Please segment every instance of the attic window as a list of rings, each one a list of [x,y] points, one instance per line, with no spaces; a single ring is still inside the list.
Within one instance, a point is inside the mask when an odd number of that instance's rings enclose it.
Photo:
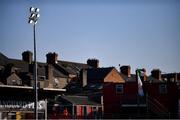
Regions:
[[[116,86],[116,93],[118,94],[122,94],[124,90],[123,89],[123,85],[121,84],[117,85]]]
[[[166,94],[167,92],[167,85],[163,85],[165,84],[159,86],[159,92],[162,94]]]

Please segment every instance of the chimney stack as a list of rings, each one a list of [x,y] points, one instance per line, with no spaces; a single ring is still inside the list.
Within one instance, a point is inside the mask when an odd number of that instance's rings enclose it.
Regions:
[[[48,64],[46,67],[46,78],[48,81],[49,82],[44,85],[47,87],[52,87],[53,85],[52,80],[53,82],[53,68],[51,64]]]
[[[55,53],[51,53],[51,52],[47,54],[46,53],[47,63],[50,64],[56,64],[57,62],[58,54],[54,52]]]
[[[144,73],[143,77],[143,81],[146,81],[147,79],[146,69],[144,67],[142,70]]]
[[[88,65],[94,68],[99,68],[99,60],[97,59],[88,59],[87,62]]]
[[[158,69],[153,69],[151,72],[151,76],[159,80],[161,80],[161,71]]]
[[[121,73],[128,76],[129,77],[131,77],[131,68],[128,64],[128,66],[122,66],[120,67]]]
[[[81,69],[80,74],[80,83],[82,87],[85,87],[87,84],[87,70],[85,69]]]
[[[22,60],[28,62],[30,65],[32,63],[32,59],[33,53],[30,51],[24,51],[22,54]]]

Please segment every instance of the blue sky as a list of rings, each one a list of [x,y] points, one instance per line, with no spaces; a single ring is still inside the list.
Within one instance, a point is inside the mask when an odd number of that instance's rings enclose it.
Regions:
[[[0,52],[1,52],[11,58],[21,59],[21,53],[26,50],[30,50],[33,51],[33,40],[32,25],[28,24],[29,8],[32,6],[40,8],[40,18],[37,25],[37,60],[43,62],[47,61],[45,55],[49,52],[57,52],[59,55],[58,59],[86,63],[87,58],[96,58],[100,60],[100,66],[105,67],[114,66],[118,68],[118,64],[125,65],[131,65],[133,74],[136,68],[141,68],[143,67],[147,69],[148,73],[154,68],[158,68],[162,70],[162,72],[180,72],[180,57],[179,53],[180,49],[180,0],[37,0],[0,0],[0,12],[1,16],[0,23]]]

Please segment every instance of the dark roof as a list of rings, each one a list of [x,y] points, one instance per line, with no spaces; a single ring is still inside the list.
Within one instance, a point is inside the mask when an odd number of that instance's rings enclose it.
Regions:
[[[0,65],[5,65],[7,63],[8,59],[6,56],[1,53],[0,54]]]
[[[94,90],[94,91],[98,90],[98,91],[103,89],[103,84],[101,83],[94,83],[96,84],[92,83],[88,83],[90,84],[87,84],[86,89],[89,90]]]
[[[135,74],[131,74],[131,76],[129,78],[128,76],[121,73],[119,73],[122,78],[127,82],[136,82],[136,75]]]
[[[149,76],[148,75],[147,80],[146,82],[155,83],[162,83],[166,81],[160,80],[159,80],[151,76]]]
[[[33,77],[33,64],[28,65],[30,64],[29,63],[25,61],[17,59],[12,59],[7,57],[1,53],[0,54],[0,65],[1,69],[5,68],[8,64],[12,65],[12,67],[16,69],[20,75],[20,76],[22,80],[24,79],[33,78],[32,75]],[[38,66],[38,79],[41,80],[41,78],[46,76],[47,73],[46,72],[47,63],[37,62]],[[58,70],[53,66],[52,68],[53,70],[53,75],[56,77],[60,77],[67,78],[68,76],[63,74],[63,73]]]
[[[88,96],[61,96],[62,98],[68,101],[73,104],[78,105],[92,105],[98,106],[102,105],[89,99]]]
[[[82,69],[87,69],[88,67],[88,65],[86,64],[73,62],[65,61],[58,61],[58,65],[69,74],[74,74],[75,75]]]
[[[38,75],[42,76],[46,76],[46,71],[47,63],[38,62]],[[57,70],[55,66],[52,66],[53,74],[55,77],[60,77],[67,78],[68,76],[63,74],[63,73],[58,70]]]
[[[69,76],[65,75],[56,69],[53,69],[53,75],[56,77],[69,78],[67,77]]]
[[[38,75],[42,76],[46,76],[46,66],[48,66],[44,63],[39,62],[37,63],[38,65]]]
[[[87,79],[91,81],[98,82],[96,81],[100,82],[102,82],[98,80],[104,80],[104,79],[112,70],[113,69],[115,68],[113,67],[108,67],[106,68],[91,68],[87,69]]]
[[[54,65],[52,65],[53,67],[52,66],[53,71],[53,75],[56,77],[60,77],[67,78],[69,74],[77,75],[81,69],[85,69],[89,67],[88,66],[87,64],[72,62],[64,61],[58,61],[58,63]],[[12,64],[14,68],[15,68],[20,72],[26,73],[27,75],[28,71],[30,74],[33,74],[33,66],[28,64],[28,63],[22,60],[16,59],[12,59],[7,57],[1,53],[0,54],[0,64],[1,68],[5,67],[8,64]],[[41,76],[46,76],[47,73],[46,72],[47,63],[37,62],[38,66],[38,75]],[[31,73],[29,70],[31,69]]]
[[[131,77],[128,77],[128,76],[121,73],[120,74],[126,82],[136,82],[136,75],[135,74],[131,74]],[[160,80],[159,80],[151,76],[148,76],[146,81],[144,82],[157,83],[162,83],[166,81]]]

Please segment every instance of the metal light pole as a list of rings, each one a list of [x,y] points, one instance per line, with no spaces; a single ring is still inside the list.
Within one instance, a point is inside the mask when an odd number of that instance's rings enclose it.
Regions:
[[[33,29],[34,43],[34,88],[35,94],[34,109],[35,119],[37,120],[38,118],[38,88],[37,83],[38,85],[37,74],[37,68],[36,53],[36,37],[35,33],[36,33],[35,29],[36,31],[35,27],[36,29],[35,25],[37,24],[37,21],[40,16],[39,12],[39,8],[36,8],[30,7],[30,13],[29,22],[27,23],[32,23],[33,25]]]

